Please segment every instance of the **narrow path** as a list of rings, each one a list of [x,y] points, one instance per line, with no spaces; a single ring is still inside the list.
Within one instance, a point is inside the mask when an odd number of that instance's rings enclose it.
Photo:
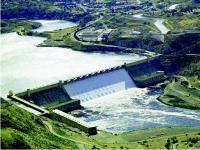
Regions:
[[[79,140],[70,138],[71,137],[66,137],[59,134],[54,131],[52,126],[49,122],[42,120],[42,122],[46,127],[49,131],[49,132],[58,137],[64,139],[74,142],[78,145],[79,149],[85,149],[85,145],[87,145],[92,147],[94,145],[84,142],[83,142]]]

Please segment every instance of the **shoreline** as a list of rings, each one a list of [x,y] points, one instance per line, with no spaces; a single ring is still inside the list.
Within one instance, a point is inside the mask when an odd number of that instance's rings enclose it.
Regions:
[[[158,97],[157,100],[164,104],[169,106],[181,108],[191,110],[200,110],[200,101],[198,101],[198,100],[200,96],[199,91],[200,91],[197,87],[193,87],[192,83],[185,77],[181,76],[176,76],[172,78],[172,79],[163,90],[164,91],[163,94]],[[197,79],[194,80],[198,80],[198,77]]]

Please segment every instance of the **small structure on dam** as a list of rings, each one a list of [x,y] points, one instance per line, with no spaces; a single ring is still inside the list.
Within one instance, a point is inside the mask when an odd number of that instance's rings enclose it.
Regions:
[[[157,58],[153,58],[142,60],[137,62],[129,63],[131,64],[126,64],[126,69],[129,73],[129,74],[135,83],[138,87],[147,87],[154,84],[158,83],[168,78],[166,76],[163,68],[160,62],[160,61],[159,57],[155,57]]]
[[[72,116],[63,112],[68,112],[77,109],[81,108],[81,101],[85,101],[97,98],[104,96],[124,90],[138,86],[141,87],[145,87],[157,83],[166,79],[167,78],[161,66],[158,58],[152,58],[136,62],[113,67],[88,74],[70,79],[63,82],[61,80],[57,83],[34,89],[26,89],[28,90],[17,94],[12,93],[8,95],[8,98],[21,103],[31,108],[41,112],[41,115],[45,114],[51,114],[46,116],[52,117],[66,123],[83,131],[89,134],[97,134],[96,127],[91,126],[76,119]]]

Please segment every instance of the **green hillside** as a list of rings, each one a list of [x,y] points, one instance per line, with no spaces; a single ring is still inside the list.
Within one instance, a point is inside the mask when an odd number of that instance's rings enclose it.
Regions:
[[[40,118],[12,104],[5,100],[1,99],[1,148],[6,149],[41,149],[41,148],[46,149],[61,149],[65,148],[73,149],[77,148],[76,144],[73,142],[59,138],[52,134],[47,130],[46,129],[42,122]]]

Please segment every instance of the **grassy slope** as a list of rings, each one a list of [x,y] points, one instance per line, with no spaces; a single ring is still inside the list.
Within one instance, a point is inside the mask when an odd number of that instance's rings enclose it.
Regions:
[[[200,20],[198,16],[197,15],[189,14],[185,14],[187,15],[179,16],[175,16],[167,18],[166,22],[165,23],[168,28],[172,31],[177,32],[177,31],[180,32],[187,30],[200,30]]]
[[[159,99],[162,102],[169,105],[174,106],[186,108],[193,109],[200,109],[200,89],[196,88],[191,88],[187,85],[184,85],[184,83],[189,84],[191,83],[186,80],[180,80],[176,81],[174,80],[165,88],[164,95],[160,96]],[[194,84],[199,87],[200,83],[200,80],[196,78],[195,82],[196,81],[198,83]],[[196,84],[199,83],[198,85]]]
[[[20,148],[26,148],[37,149],[41,148],[46,149],[68,148],[77,148],[76,144],[73,142],[59,138],[52,134],[48,132],[41,122],[40,118],[27,112],[20,108],[16,106],[11,104],[5,100],[1,100],[1,148],[7,149]]]
[[[193,109],[200,109],[200,77],[199,79],[200,71],[199,73],[200,67],[200,61],[198,56],[162,56],[165,57],[160,59],[164,62],[161,63],[165,65],[164,67],[165,69],[168,73],[181,75],[181,77],[177,77],[170,82],[165,89],[163,95],[159,97],[159,100],[164,103],[169,105],[174,106]]]
[[[72,33],[76,28],[77,27],[72,27],[70,28],[49,32],[45,32],[45,34],[48,34],[48,39],[43,42],[43,43],[39,45],[42,46],[50,46],[55,47],[53,46],[58,47],[69,47],[75,50],[80,50],[81,48],[81,43],[78,42],[72,39],[71,35]]]
[[[114,29],[109,36],[107,41],[106,42],[107,44],[111,44],[125,47],[145,49],[151,51],[153,51],[164,54],[175,53],[181,53],[179,54],[191,52],[192,53],[199,53],[198,48],[200,44],[199,39],[199,34],[197,33],[185,33],[182,31],[191,30],[199,30],[200,26],[199,25],[200,23],[197,15],[188,14],[183,16],[177,17],[168,17],[168,19],[165,23],[172,31],[173,34],[170,34],[164,35],[164,42],[162,42],[162,37],[156,36],[150,33],[154,32],[152,33],[158,32],[152,22],[152,20],[146,21],[138,20],[134,20],[129,17],[121,17],[117,16],[111,17],[107,16],[100,22],[103,22],[110,28]],[[134,31],[139,31],[143,33],[143,35],[133,35],[132,32]],[[178,34],[174,34],[174,32],[176,33]]]
[[[85,51],[119,51],[123,50],[117,47],[110,47],[101,43],[97,43],[83,42],[77,41],[74,36],[74,32],[76,29],[76,27],[71,27],[73,28],[68,28],[60,30],[50,32],[46,32],[42,33],[49,38],[46,40],[41,44],[38,46],[60,47],[66,47],[74,49],[72,50]],[[34,36],[34,33],[33,34]]]
[[[139,31],[145,34],[151,32],[158,32],[157,28],[154,26],[152,21],[145,20],[147,21],[141,20],[135,20],[131,17],[133,16],[122,16],[117,15],[113,16],[107,16],[103,18],[104,19],[100,21],[104,23],[109,27],[107,28],[116,29],[111,34],[109,37],[109,41],[110,39],[111,41],[116,39],[116,40],[120,38],[134,38],[133,34],[131,33],[134,31]]]
[[[119,149],[123,148],[128,149],[147,149],[149,148],[164,149],[168,138],[177,137],[177,138],[181,137],[186,134],[193,138],[196,137],[200,138],[198,131],[199,131],[199,127],[192,127],[194,128],[186,127],[171,127],[165,128],[147,129],[129,132],[118,134],[113,135],[112,133],[108,133],[103,131],[98,131],[98,134],[94,136],[87,137],[82,134],[77,134],[73,129],[69,130],[69,126],[68,128],[65,124],[62,124],[58,122],[51,122],[55,131],[63,136],[73,136],[73,139],[77,139],[75,140],[80,141],[87,143],[83,145],[84,148],[89,149],[92,147],[102,148],[107,149]],[[199,146],[198,144],[194,145],[194,147],[198,148]],[[183,136],[185,137],[181,138],[186,140],[187,136]],[[179,141],[180,145],[183,145],[183,142]],[[187,144],[183,147],[186,148]]]

